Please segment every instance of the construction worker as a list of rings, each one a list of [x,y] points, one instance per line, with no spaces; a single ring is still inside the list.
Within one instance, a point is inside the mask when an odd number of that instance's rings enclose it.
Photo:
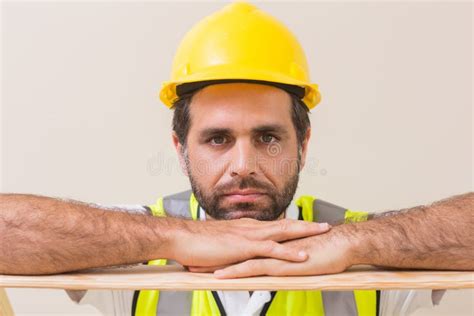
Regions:
[[[260,275],[310,275],[342,272],[352,265],[365,264],[403,268],[452,269],[473,269],[473,238],[470,233],[473,193],[464,194],[426,206],[376,215],[350,210],[311,196],[294,197],[299,173],[305,164],[311,129],[307,112],[321,101],[318,86],[310,82],[306,58],[298,41],[283,24],[254,6],[246,3],[233,3],[201,21],[187,34],[177,51],[170,81],[163,84],[159,95],[164,104],[173,109],[173,141],[183,169],[191,181],[191,190],[159,198],[153,205],[103,210],[99,206],[27,195],[2,195],[1,239],[6,246],[0,250],[0,254],[10,260],[0,262],[0,273],[32,274],[53,273],[110,265],[144,262],[151,265],[180,264],[195,272],[213,272],[220,278]],[[417,308],[438,303],[443,292],[431,291],[194,291],[190,292],[130,291],[67,291],[71,298],[81,304],[92,304],[105,314],[126,315],[361,315],[408,315]]]

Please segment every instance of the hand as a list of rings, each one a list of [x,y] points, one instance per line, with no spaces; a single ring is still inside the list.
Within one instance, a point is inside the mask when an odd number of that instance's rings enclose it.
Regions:
[[[183,226],[174,233],[171,239],[171,249],[169,258],[173,259],[185,266],[205,268],[212,267],[216,268],[257,257],[274,258],[283,260],[301,262],[306,260],[309,255],[302,251],[303,247],[287,244],[280,244],[280,242],[326,233],[331,227],[325,223],[312,223],[296,220],[284,219],[276,221],[261,221],[245,218],[236,220],[196,222],[192,221],[181,221]]]
[[[305,262],[290,262],[285,260],[275,259],[253,259],[216,270],[214,273],[217,278],[234,278],[255,276],[262,275],[279,276],[302,275],[313,275],[337,273],[342,272],[355,263],[354,255],[352,249],[354,249],[355,241],[350,239],[347,231],[352,228],[350,224],[333,227],[328,233],[318,236],[313,236],[298,240],[286,242],[282,245],[305,251],[310,256]],[[194,272],[205,272],[202,271],[190,270]]]

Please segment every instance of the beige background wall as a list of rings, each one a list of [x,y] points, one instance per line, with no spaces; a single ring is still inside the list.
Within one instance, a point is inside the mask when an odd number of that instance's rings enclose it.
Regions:
[[[108,204],[151,203],[156,197],[188,188],[187,180],[179,170],[170,139],[170,113],[157,101],[156,92],[161,82],[167,78],[174,51],[181,37],[199,19],[221,7],[222,3],[112,2],[2,2],[2,49],[1,178],[1,191],[6,192],[23,192],[65,197]],[[265,2],[258,5],[283,21],[294,31],[306,50],[314,81],[320,85],[324,100],[312,113],[313,135],[307,168],[303,173],[298,193],[309,193],[350,208],[376,211],[413,206],[472,190],[472,3],[388,2],[311,3]],[[94,314],[93,308],[73,306],[61,291],[10,289],[8,293],[18,314]],[[473,314],[473,291],[449,292],[441,306],[433,311],[420,311],[419,315]]]

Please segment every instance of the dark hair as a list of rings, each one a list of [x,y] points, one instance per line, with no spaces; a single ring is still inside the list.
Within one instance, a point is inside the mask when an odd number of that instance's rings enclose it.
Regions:
[[[190,113],[190,105],[194,94],[188,94],[182,96],[174,102],[171,108],[174,110],[172,124],[172,129],[176,134],[180,143],[185,147],[186,145],[186,141],[191,122]],[[292,120],[296,131],[299,148],[301,148],[307,131],[310,127],[309,110],[302,100],[295,96],[290,94],[292,101]]]

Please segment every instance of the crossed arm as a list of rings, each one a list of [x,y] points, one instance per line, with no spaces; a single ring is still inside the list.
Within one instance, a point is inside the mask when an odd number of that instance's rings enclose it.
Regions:
[[[287,220],[272,222],[260,222],[252,219],[212,222],[193,222],[189,220],[174,218],[158,218],[142,214],[133,214],[122,209],[105,209],[97,205],[33,195],[13,194],[0,194],[0,274],[34,275],[59,273],[89,268],[133,264],[160,258],[172,259],[184,265],[207,266],[224,265],[242,261],[256,257],[269,257],[292,261],[303,261],[307,259],[307,255],[297,248],[280,242],[314,235],[325,232],[329,229],[326,225]]]
[[[93,205],[30,195],[0,194],[0,274],[50,274],[96,267],[138,263],[157,258],[169,258],[189,267],[194,272],[215,271],[216,276],[222,278],[262,275],[309,275],[341,272],[353,265],[364,264],[400,268],[412,268],[474,270],[474,237],[472,232],[474,193],[467,193],[431,204],[381,215],[376,215],[366,222],[333,226],[330,230],[323,224],[286,220],[263,222],[247,219],[228,221],[196,222],[172,218],[155,218],[150,216],[105,210]]]
[[[430,205],[371,215],[369,221],[335,226],[327,233],[284,243],[304,250],[310,255],[307,261],[296,263],[273,259],[253,259],[228,267],[217,269],[214,274],[220,278],[229,278],[260,275],[312,275],[342,272],[353,265],[362,264],[398,268],[465,270],[474,270],[474,235],[473,231],[474,193],[467,193],[436,202]],[[204,270],[199,268],[191,268],[192,271]]]

